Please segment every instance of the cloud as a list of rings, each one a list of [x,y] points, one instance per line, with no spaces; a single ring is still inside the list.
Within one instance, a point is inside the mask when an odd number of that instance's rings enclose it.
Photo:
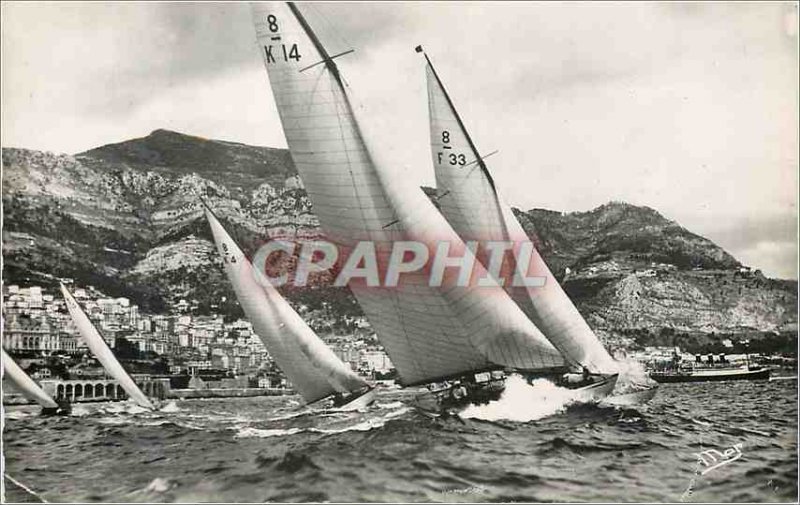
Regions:
[[[726,250],[733,253],[736,258],[745,265],[752,265],[762,269],[766,275],[779,278],[796,279],[798,262],[797,233],[798,219],[796,213],[786,212],[781,214],[759,215],[752,215],[744,217],[738,215],[718,216],[705,222],[699,221],[693,231],[707,237]]]

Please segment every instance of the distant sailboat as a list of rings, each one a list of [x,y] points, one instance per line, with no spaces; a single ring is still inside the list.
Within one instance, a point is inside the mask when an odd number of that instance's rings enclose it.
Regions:
[[[5,349],[2,349],[2,357],[3,375],[9,379],[26,398],[39,404],[42,408],[42,414],[54,414],[68,411],[68,408],[63,408],[52,398],[30,377],[20,368],[6,352]]]
[[[342,410],[353,410],[367,405],[373,401],[376,391],[362,378],[356,374],[334,354],[332,350],[320,339],[261,272],[255,269],[209,208],[204,204],[206,217],[208,221],[227,276],[232,285],[241,306],[267,350],[307,404],[330,397],[334,397],[334,406]]]
[[[339,246],[341,257],[355,250],[360,241],[372,241],[379,265],[385,266],[393,245],[401,240],[425,243],[430,250],[443,241],[468,256],[465,245],[416,184],[404,180],[396,163],[383,159],[377,144],[369,139],[334,60],[352,51],[330,56],[294,3],[282,4],[252,4],[259,48],[267,71],[290,151],[327,238]],[[477,372],[496,370],[506,367],[533,371],[560,368],[564,363],[561,356],[499,286],[489,287],[460,286],[432,287],[423,271],[403,273],[403,281],[396,287],[369,286],[363,277],[352,277],[347,284],[358,301],[398,371],[401,384],[407,386],[474,377]],[[486,270],[477,263],[474,277],[486,277]]]
[[[113,353],[86,314],[65,286],[61,284],[61,291],[66,303],[69,312],[84,342],[109,375],[114,378],[133,401],[140,406],[152,410],[156,408],[152,402],[141,390],[115,357]]]
[[[512,243],[511,254],[507,256],[510,266],[504,270],[506,290],[525,313],[561,353],[573,371],[599,375],[598,380],[583,388],[592,399],[605,396],[613,390],[619,368],[554,277],[507,204],[502,201],[485,161],[474,144],[445,88],[427,55],[419,45],[416,50],[425,55],[429,111],[431,146],[441,212],[462,238],[484,244],[490,241]],[[514,285],[512,278],[529,274],[544,278],[544,285]],[[479,260],[488,266],[487,252],[482,250],[477,252]]]

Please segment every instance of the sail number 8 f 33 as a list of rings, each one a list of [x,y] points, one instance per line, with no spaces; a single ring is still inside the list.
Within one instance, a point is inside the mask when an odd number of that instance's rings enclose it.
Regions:
[[[282,56],[284,62],[288,62],[291,60],[300,61],[301,57],[297,44],[295,43],[289,47],[285,44],[281,43],[280,45],[264,45],[266,61],[269,64],[273,64],[277,62],[276,57],[281,58]],[[270,32],[276,34],[279,30],[278,22],[275,15],[271,14],[267,16],[267,25]],[[280,41],[281,37],[279,35],[271,36],[271,40],[276,41]],[[275,49],[279,48],[277,54],[273,53],[273,49]]]
[[[437,153],[438,158],[437,162],[440,166],[443,162],[443,160],[450,165],[457,166],[462,166],[466,165],[466,157],[464,154],[452,153],[453,152],[447,153],[441,151]],[[441,134],[442,149],[447,150],[453,149],[450,145],[450,131],[444,130]]]

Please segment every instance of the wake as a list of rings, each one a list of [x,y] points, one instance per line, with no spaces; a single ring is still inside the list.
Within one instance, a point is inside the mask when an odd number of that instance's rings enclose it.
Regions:
[[[649,377],[643,365],[634,359],[627,358],[620,360],[616,360],[620,370],[617,382],[611,397],[635,392],[651,388],[656,387],[658,383]]]
[[[559,387],[545,379],[537,379],[530,384],[521,376],[514,374],[507,378],[505,390],[499,399],[480,406],[471,405],[458,414],[460,418],[467,419],[476,419],[488,421],[506,420],[520,422],[533,421],[564,412],[568,406],[576,402],[575,393],[571,390]]]

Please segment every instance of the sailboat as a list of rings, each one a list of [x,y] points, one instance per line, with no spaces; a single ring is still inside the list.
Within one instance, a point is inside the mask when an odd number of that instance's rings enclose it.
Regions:
[[[140,406],[149,410],[155,410],[155,404],[141,390],[115,357],[113,353],[81,307],[62,282],[60,286],[68,310],[83,340],[94,356],[101,364],[108,375],[115,379],[131,399]]]
[[[26,398],[39,404],[42,408],[42,415],[64,414],[68,414],[70,409],[68,403],[60,405],[49,395],[30,377],[21,369],[7,353],[4,348],[2,350],[2,357],[3,375],[7,377]]]
[[[580,399],[598,400],[612,392],[618,378],[619,368],[554,277],[508,205],[502,199],[484,159],[476,147],[432,63],[419,45],[416,50],[425,56],[430,128],[430,142],[437,186],[437,198],[442,214],[464,241],[475,241],[481,245],[504,242],[510,246],[505,269],[498,271],[505,280],[504,286],[517,304],[564,357],[572,372],[560,381],[561,385],[577,390]],[[530,271],[544,282],[531,285],[513,282],[514,276],[525,275]],[[477,254],[480,261],[488,267],[490,259],[487,249],[480,249]]]
[[[308,405],[329,398],[333,399],[333,407],[341,411],[355,410],[368,406],[374,399],[376,390],[338,358],[333,352],[314,332],[259,270],[255,269],[239,247],[225,230],[209,207],[203,202],[206,217],[227,276],[232,285],[241,306],[267,350]]]
[[[342,257],[359,258],[360,245],[367,242],[374,247],[378,269],[383,272],[397,242],[423,243],[430,251],[443,241],[465,258],[472,254],[418,186],[403,178],[396,160],[385,158],[380,144],[371,137],[334,60],[353,51],[330,55],[296,5],[289,3],[251,4],[259,50],[265,65],[289,149],[327,239],[338,246]],[[497,391],[496,381],[505,368],[532,371],[563,369],[564,359],[500,286],[458,286],[451,268],[444,270],[445,282],[438,286],[429,286],[429,279],[422,270],[406,272],[397,286],[371,285],[367,277],[351,276],[346,283],[356,298],[398,372],[401,386],[430,385],[431,409],[462,404],[464,390]],[[486,278],[487,271],[476,261],[474,278]],[[433,386],[444,381],[444,387]]]

